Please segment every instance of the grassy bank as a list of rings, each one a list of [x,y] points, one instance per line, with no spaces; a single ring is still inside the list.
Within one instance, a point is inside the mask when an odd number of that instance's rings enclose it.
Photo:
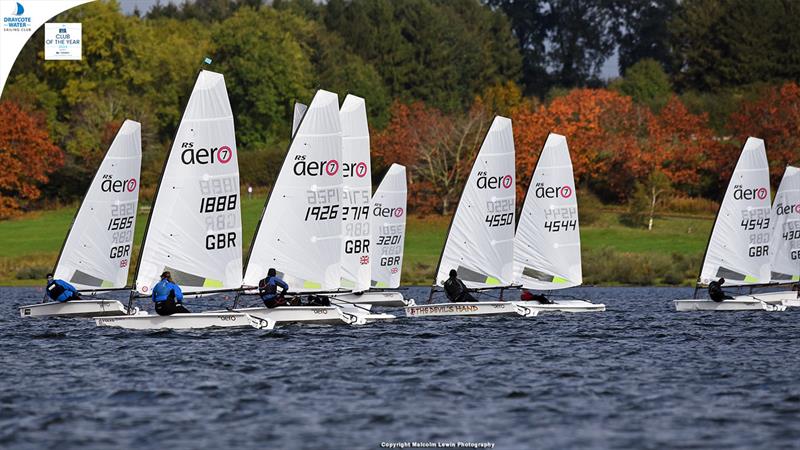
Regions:
[[[594,223],[582,226],[583,263],[585,282],[596,284],[684,284],[695,277],[712,222],[712,218],[667,217],[657,220],[653,231],[629,228],[620,224],[617,212],[603,211]],[[31,213],[17,219],[0,222],[0,285],[39,285],[43,275],[52,268],[77,206]],[[437,216],[420,217],[411,215],[409,219],[403,273],[403,284],[427,284],[431,282],[448,226],[450,218]],[[245,250],[248,247],[263,206],[261,197],[243,200],[243,229]],[[137,219],[135,242],[140,242],[147,218],[146,214],[140,214]]]

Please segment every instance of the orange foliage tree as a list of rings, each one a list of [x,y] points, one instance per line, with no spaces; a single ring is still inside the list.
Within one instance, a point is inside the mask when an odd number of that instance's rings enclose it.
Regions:
[[[448,214],[457,201],[475,154],[481,143],[489,124],[487,116],[479,102],[464,116],[447,116],[437,109],[427,107],[421,101],[407,105],[396,101],[391,108],[391,121],[385,129],[373,136],[371,148],[378,167],[386,167],[392,163],[404,164],[408,169],[409,183],[409,204],[417,212],[437,212]]]
[[[567,136],[577,183],[591,187],[616,200],[624,200],[630,195],[636,182],[644,182],[655,170],[664,173],[671,183],[690,192],[696,187],[708,151],[718,149],[705,116],[690,113],[677,97],[673,97],[656,116],[648,108],[634,104],[631,98],[611,90],[599,89],[574,89],[566,95],[556,98],[549,104],[530,109],[519,109],[513,114],[520,195],[524,193],[548,133],[553,132]]]
[[[0,174],[0,218],[7,218],[18,214],[24,202],[37,199],[41,194],[38,186],[48,181],[48,175],[63,165],[63,152],[53,144],[43,120],[28,113],[14,102],[6,101],[0,104]]]
[[[800,163],[800,85],[791,82],[779,87],[775,85],[764,90],[756,100],[742,102],[738,111],[732,114],[728,124],[730,129],[742,144],[748,136],[758,137],[765,140],[769,159],[772,182],[777,185],[782,177],[786,165]]]

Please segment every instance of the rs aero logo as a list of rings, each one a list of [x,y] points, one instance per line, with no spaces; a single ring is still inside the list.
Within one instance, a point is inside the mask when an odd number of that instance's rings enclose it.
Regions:
[[[101,190],[104,192],[112,192],[116,193],[129,192],[134,192],[136,189],[138,184],[136,179],[132,178],[125,180],[114,179],[110,174],[103,175],[103,180],[101,184]]]
[[[790,205],[785,205],[782,203],[778,203],[775,208],[777,215],[800,214],[800,204]]]
[[[293,168],[294,174],[298,176],[321,176],[325,175],[330,176],[335,176],[339,171],[340,165],[337,160],[307,161],[306,159],[306,155],[297,155],[295,158],[295,162]],[[366,175],[366,165],[364,165],[364,170]]]
[[[373,216],[380,217],[388,218],[395,217],[402,217],[404,213],[404,208],[399,207],[395,208],[383,207],[381,203],[376,203],[373,209]]]
[[[342,177],[347,178],[355,176],[359,178],[363,178],[367,174],[368,170],[367,164],[364,162],[353,162],[351,163],[343,161],[342,164]]]
[[[534,191],[534,195],[538,198],[546,198],[550,199],[557,198],[570,198],[573,194],[573,188],[567,185],[561,186],[546,186],[542,183],[538,183]]]
[[[198,164],[202,165],[211,164],[226,164],[232,160],[233,151],[230,146],[224,145],[219,147],[205,148],[199,148],[195,149],[193,142],[184,142],[181,146],[182,150],[181,155],[181,160],[184,164],[189,165]]]
[[[756,199],[763,200],[768,197],[768,191],[765,187],[755,188],[745,188],[741,185],[737,185],[734,189],[733,195],[734,199],[739,200],[752,200]]]
[[[500,189],[498,188],[509,189],[513,184],[513,178],[511,175],[495,176],[490,176],[485,172],[482,171],[478,173],[476,184],[479,189]]]

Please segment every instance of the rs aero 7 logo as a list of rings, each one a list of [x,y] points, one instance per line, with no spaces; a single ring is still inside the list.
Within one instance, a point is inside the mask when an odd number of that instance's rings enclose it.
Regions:
[[[383,207],[381,203],[376,203],[373,208],[373,216],[378,217],[390,218],[391,217],[402,217],[404,213],[404,208],[400,207],[391,208],[387,207]]]
[[[225,145],[219,147],[203,148],[194,148],[193,142],[184,142],[181,146],[182,150],[181,155],[181,160],[184,164],[189,165],[198,164],[202,165],[211,164],[226,164],[232,160],[233,152],[232,147]]]
[[[537,184],[534,190],[534,194],[536,198],[546,198],[550,199],[559,198],[570,198],[573,194],[573,188],[567,185],[561,186],[546,186],[542,183],[537,183]]]
[[[513,183],[513,179],[512,175],[490,176],[485,171],[479,171],[476,184],[479,189],[508,189],[512,187]]]
[[[134,192],[137,187],[137,181],[134,177],[126,180],[114,179],[112,175],[106,174],[102,176],[101,189],[104,192],[112,192],[116,193],[129,192]]]
[[[306,161],[306,155],[297,155],[295,158],[293,169],[295,176],[335,176],[339,171],[340,165],[337,160]]]
[[[765,187],[755,188],[745,188],[739,184],[734,187],[733,197],[737,200],[752,200],[756,199],[763,200],[768,197],[768,191]]]

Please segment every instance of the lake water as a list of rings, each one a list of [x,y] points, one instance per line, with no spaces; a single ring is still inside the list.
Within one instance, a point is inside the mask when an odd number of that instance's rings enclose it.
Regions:
[[[405,319],[363,326],[292,326],[269,332],[247,330],[135,332],[96,328],[92,321],[20,319],[16,307],[41,299],[42,289],[0,288],[0,448],[267,448],[296,449],[380,448],[391,443],[493,443],[501,449],[642,448],[800,448],[800,312],[676,313],[670,300],[691,294],[691,289],[657,288],[582,288],[570,292],[608,305],[605,313],[539,315],[535,318],[471,318]],[[426,297],[426,289],[411,289],[411,297]],[[223,299],[203,300],[209,306],[219,306]]]

